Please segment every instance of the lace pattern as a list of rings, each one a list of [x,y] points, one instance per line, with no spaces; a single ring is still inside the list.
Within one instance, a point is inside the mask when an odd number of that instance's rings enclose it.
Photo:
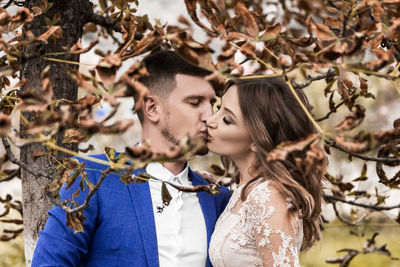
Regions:
[[[253,188],[244,202],[238,201],[243,187],[237,188],[233,194],[226,208],[218,220],[210,244],[210,258],[214,266],[218,267],[229,266],[271,266],[277,267],[299,266],[298,253],[300,249],[302,238],[302,233],[301,220],[297,226],[300,229],[294,229],[289,219],[288,212],[288,204],[273,187],[272,188],[267,180],[258,184]]]

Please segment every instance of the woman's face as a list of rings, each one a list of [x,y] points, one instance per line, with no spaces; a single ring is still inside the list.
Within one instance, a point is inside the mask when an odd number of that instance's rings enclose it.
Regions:
[[[246,157],[251,152],[250,148],[252,141],[239,106],[238,88],[233,84],[223,96],[222,99],[221,107],[212,117],[207,120],[207,123],[209,138],[207,145],[210,151],[223,156],[228,156],[234,158]]]

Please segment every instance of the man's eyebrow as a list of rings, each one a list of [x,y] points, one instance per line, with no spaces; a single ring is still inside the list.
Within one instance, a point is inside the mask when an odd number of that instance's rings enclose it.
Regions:
[[[185,100],[202,100],[205,98],[202,96],[190,95],[192,96],[188,96],[183,99]]]
[[[234,111],[232,111],[228,108],[224,107],[224,110],[231,114],[233,117],[237,119],[236,115],[232,112]]]

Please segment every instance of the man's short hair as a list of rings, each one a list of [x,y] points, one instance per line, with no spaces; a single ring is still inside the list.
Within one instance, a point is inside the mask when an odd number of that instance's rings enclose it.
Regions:
[[[147,56],[143,60],[143,62],[149,74],[149,75],[140,77],[138,81],[144,84],[150,90],[151,94],[161,98],[167,98],[176,86],[175,76],[178,74],[182,74],[200,77],[204,77],[212,73],[209,71],[189,63],[175,52],[171,50],[160,50]],[[145,117],[142,110],[138,110],[137,115],[142,125]]]

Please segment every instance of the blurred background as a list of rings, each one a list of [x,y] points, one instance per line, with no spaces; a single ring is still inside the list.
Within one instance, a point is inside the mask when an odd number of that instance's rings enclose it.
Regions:
[[[368,238],[372,237],[373,233],[380,232],[375,240],[378,247],[386,244],[386,248],[391,252],[393,257],[400,257],[400,243],[397,239],[400,235],[400,228],[395,219],[399,213],[398,209],[386,212],[372,212],[368,210],[353,208],[345,204],[337,204],[339,213],[346,219],[354,222],[363,217],[362,222],[353,226],[347,225],[337,219],[330,203],[324,206],[324,218],[328,221],[324,225],[323,238],[310,250],[301,255],[301,264],[306,267],[337,266],[339,264],[327,264],[325,260],[344,256],[347,253],[337,252],[342,249],[351,249],[362,250]],[[400,107],[399,94],[390,82],[371,78],[369,80],[369,91],[376,96],[376,100],[363,98],[360,104],[364,105],[367,109],[366,118],[362,125],[362,129],[375,130],[383,130],[392,128],[394,120],[400,117]],[[183,0],[177,1],[163,0],[139,1],[138,15],[148,15],[151,22],[158,18],[162,25],[166,24],[171,25],[177,24],[177,20],[180,15],[184,15],[190,21]],[[83,147],[87,147],[90,143],[96,148],[89,153],[96,154],[103,153],[103,148],[107,146],[115,147],[117,151],[123,151],[126,146],[133,145],[140,140],[140,125],[137,120],[135,125],[121,136],[101,135],[93,136]],[[363,163],[355,158],[350,162],[346,154],[332,150],[329,159],[328,172],[335,177],[343,176],[343,182],[350,181],[360,176],[361,167]],[[24,255],[22,234],[10,242],[0,242],[0,266],[24,266]],[[311,83],[312,85],[304,89],[313,107],[313,114],[317,119],[323,116],[329,111],[327,98],[321,96],[325,85],[325,81]],[[380,254],[369,254],[365,255],[358,255],[349,266],[374,266],[381,267],[400,266],[400,261],[391,260],[388,255]],[[376,188],[380,188],[375,171],[375,164],[367,164],[367,172],[368,182],[359,182],[357,190],[364,190],[370,193],[374,193]],[[21,184],[19,179],[14,179],[0,184],[0,197],[4,198],[8,194],[13,195],[15,199],[21,200]],[[207,170],[211,164],[220,164],[217,156],[210,154],[203,157],[197,157],[190,162],[193,169]],[[118,113],[114,118],[118,120],[136,118],[132,111],[133,103],[132,99],[123,99]],[[343,107],[328,120],[321,123],[321,127],[328,131],[333,129],[349,112]],[[94,68],[98,58],[94,53],[90,52],[81,56],[81,71],[84,72]],[[385,205],[394,205],[399,203],[400,195],[399,190],[392,190],[386,194]],[[110,109],[108,105],[100,105],[95,108],[96,116],[100,119],[107,115]],[[196,38],[201,42],[204,37],[202,31],[194,24],[193,29]],[[112,52],[112,41],[102,39],[100,44],[105,50],[108,46]],[[83,42],[83,48],[97,37],[87,34]],[[302,82],[303,77],[299,74],[292,78],[298,82]],[[17,213],[10,213],[7,219],[19,218]],[[251,72],[252,65],[245,65],[245,72]],[[397,170],[388,169],[386,174],[393,175]],[[0,222],[0,232],[6,225]],[[4,209],[0,204],[0,214]],[[122,74],[128,65],[121,69]],[[79,97],[84,96],[82,91]],[[140,59],[136,58],[131,63]]]

